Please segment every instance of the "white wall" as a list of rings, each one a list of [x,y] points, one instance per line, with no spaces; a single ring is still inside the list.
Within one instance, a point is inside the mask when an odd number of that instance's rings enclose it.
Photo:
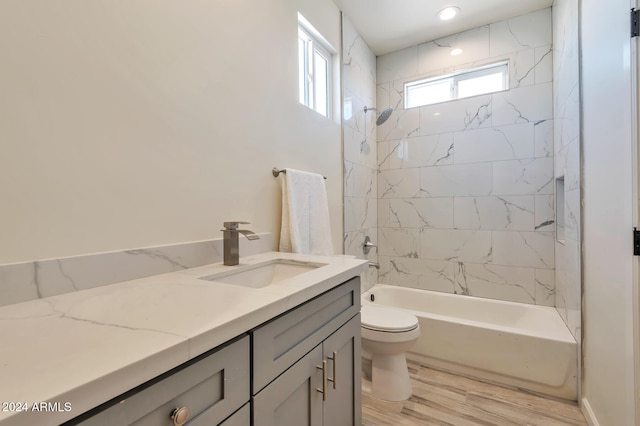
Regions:
[[[340,120],[328,120],[297,103],[297,14],[298,10],[340,51],[340,15],[331,0],[309,2],[301,0],[251,1],[196,1],[186,4],[169,0],[113,2],[83,1],[11,0],[0,3],[0,200],[0,264],[215,238],[219,237],[222,221],[240,219],[252,222],[248,229],[279,234],[280,208],[280,183],[269,174],[272,167],[291,167],[318,172],[327,176],[334,245],[339,252],[342,246],[342,176]]]
[[[582,94],[583,114],[583,229],[584,258],[583,275],[583,305],[584,323],[583,346],[584,368],[583,386],[584,408],[593,421],[603,426],[630,426],[636,424],[634,416],[634,388],[632,316],[632,207],[632,162],[631,115],[629,4],[591,1],[581,1]]]

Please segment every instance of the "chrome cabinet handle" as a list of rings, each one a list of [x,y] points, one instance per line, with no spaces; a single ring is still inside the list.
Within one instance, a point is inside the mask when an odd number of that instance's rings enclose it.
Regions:
[[[328,361],[324,360],[322,362],[322,366],[318,365],[317,364],[316,368],[322,370],[322,377],[323,375],[322,384],[322,389],[318,388],[316,390],[322,394],[323,401],[326,401],[326,396],[327,374],[327,362]]]
[[[174,426],[183,426],[187,421],[190,415],[188,407],[184,406],[185,407],[176,408],[172,413],[170,418],[174,421],[173,422]]]
[[[327,380],[333,383],[333,388],[335,391],[337,384],[337,353],[334,351],[332,355],[327,357],[328,359],[332,360],[333,366],[333,378],[328,378]]]

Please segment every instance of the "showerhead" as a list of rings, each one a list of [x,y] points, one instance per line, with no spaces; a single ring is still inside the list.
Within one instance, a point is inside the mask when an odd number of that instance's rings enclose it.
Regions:
[[[388,108],[386,109],[380,113],[376,121],[376,125],[381,125],[388,120],[388,119],[391,115],[393,111],[393,109],[392,108]]]
[[[390,107],[379,113],[378,117],[376,121],[376,125],[380,126],[381,125],[388,120],[388,119],[391,115],[394,109]],[[373,107],[366,107],[365,105],[364,110],[365,114],[366,114],[368,110],[372,110],[378,112],[380,111],[377,108]]]

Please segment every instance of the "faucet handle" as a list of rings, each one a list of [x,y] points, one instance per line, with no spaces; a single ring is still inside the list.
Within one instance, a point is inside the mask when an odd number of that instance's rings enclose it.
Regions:
[[[232,221],[228,222],[223,222],[223,225],[226,230],[237,230],[238,226],[241,224],[250,224],[250,222],[242,221]]]

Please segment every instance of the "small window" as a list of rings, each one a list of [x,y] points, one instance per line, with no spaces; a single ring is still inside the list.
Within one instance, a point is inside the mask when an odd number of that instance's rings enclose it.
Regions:
[[[505,61],[448,75],[411,82],[405,84],[405,108],[412,108],[457,99],[501,91],[508,89],[508,62]]]
[[[298,13],[299,20],[298,33],[299,84],[299,102],[316,111],[326,117],[330,117],[331,93],[332,54],[328,47],[328,43],[324,41],[316,30]]]

